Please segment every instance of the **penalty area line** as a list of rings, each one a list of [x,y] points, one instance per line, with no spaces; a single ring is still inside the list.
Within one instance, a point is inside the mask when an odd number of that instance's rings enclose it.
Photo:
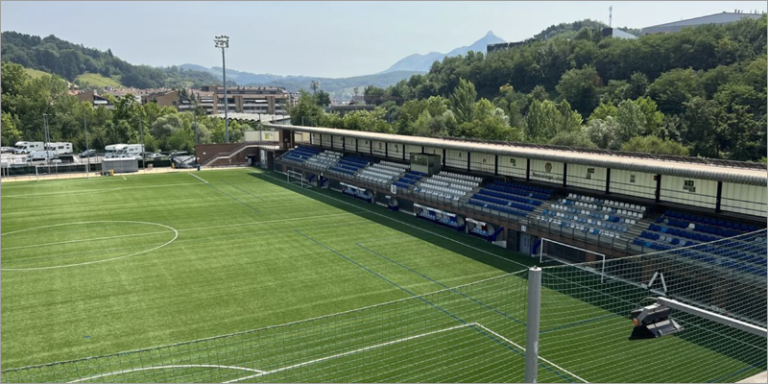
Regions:
[[[224,382],[225,383],[231,383],[281,372],[310,365],[321,362],[347,356],[358,353],[416,339],[454,330],[479,325],[476,323],[467,323],[450,327],[443,329],[425,333],[407,337],[391,341],[373,345],[346,352],[320,358],[297,364],[269,371],[259,373]]]
[[[67,383],[75,383],[107,377],[135,372],[164,369],[187,368],[212,368],[223,369],[238,370],[252,372],[263,373],[264,371],[244,367],[219,365],[199,364],[187,364],[185,365],[167,365],[137,368],[117,371],[91,376],[70,381]]]
[[[206,184],[210,184],[207,181],[196,175],[192,173],[187,173],[191,176]]]

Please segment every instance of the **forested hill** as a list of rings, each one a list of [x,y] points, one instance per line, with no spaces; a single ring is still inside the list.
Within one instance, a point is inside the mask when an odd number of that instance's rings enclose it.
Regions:
[[[125,87],[148,88],[169,87],[173,88],[188,87],[221,83],[215,76],[205,72],[182,69],[177,67],[157,68],[130,64],[114,55],[110,50],[102,51],[67,42],[52,35],[44,38],[9,31],[2,33],[0,48],[2,60],[16,63],[34,69],[57,75],[73,83],[78,76],[88,73],[97,74],[117,81]]]
[[[396,131],[407,131],[419,118],[419,125],[436,135],[461,135],[500,140],[498,132],[518,132],[518,136],[506,134],[516,140],[579,146],[595,146],[608,149],[645,150],[642,145],[625,146],[629,143],[662,139],[677,146],[677,152],[697,156],[743,160],[757,160],[766,156],[766,15],[759,19],[744,19],[733,24],[700,26],[673,33],[643,36],[633,40],[603,37],[599,28],[585,24],[573,34],[574,23],[551,27],[524,44],[505,50],[447,58],[434,64],[426,75],[418,75],[385,89],[368,88],[365,92],[366,99],[383,106],[393,118],[397,118]],[[438,97],[451,107],[458,124],[454,126],[450,118],[425,113],[412,102],[430,100]],[[501,127],[506,125],[514,131],[486,129],[493,116],[482,119],[476,118],[481,102],[494,105]],[[461,130],[461,119],[469,123],[482,120],[476,131]],[[467,104],[473,94],[478,105]],[[462,80],[470,87],[460,87]]]

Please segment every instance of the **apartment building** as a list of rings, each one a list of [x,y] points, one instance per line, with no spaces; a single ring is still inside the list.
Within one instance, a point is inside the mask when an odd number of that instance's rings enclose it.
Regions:
[[[274,114],[283,115],[288,114],[288,107],[294,103],[294,99],[291,94],[281,87],[227,87],[228,109],[228,113]],[[216,87],[203,87],[200,92],[212,92],[212,113],[215,114],[223,113],[225,108],[224,93],[224,88],[220,86]]]

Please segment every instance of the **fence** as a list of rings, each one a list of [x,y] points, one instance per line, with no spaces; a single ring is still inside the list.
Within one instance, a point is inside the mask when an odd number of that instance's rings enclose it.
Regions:
[[[87,164],[47,164],[0,167],[0,176],[5,181],[25,181],[75,179],[99,176],[102,170],[102,162]],[[144,167],[141,160],[139,160],[139,173],[156,173],[173,172],[169,160],[160,160],[152,162],[147,161],[147,168]]]

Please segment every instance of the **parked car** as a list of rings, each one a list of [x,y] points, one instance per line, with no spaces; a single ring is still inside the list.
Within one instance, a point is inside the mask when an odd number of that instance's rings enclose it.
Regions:
[[[163,157],[160,153],[150,152],[146,152],[144,155],[147,161],[158,159]]]
[[[97,155],[97,151],[94,149],[89,149],[80,153],[80,157],[83,158],[93,157]]]
[[[1,147],[0,152],[1,153],[15,153],[16,149],[17,148],[11,147]]]
[[[57,158],[58,159],[54,159],[50,161],[50,163],[55,165],[59,165],[63,163],[62,160]]]
[[[168,156],[169,159],[172,159],[177,156],[183,156],[188,155],[188,152],[186,151],[172,151]]]

